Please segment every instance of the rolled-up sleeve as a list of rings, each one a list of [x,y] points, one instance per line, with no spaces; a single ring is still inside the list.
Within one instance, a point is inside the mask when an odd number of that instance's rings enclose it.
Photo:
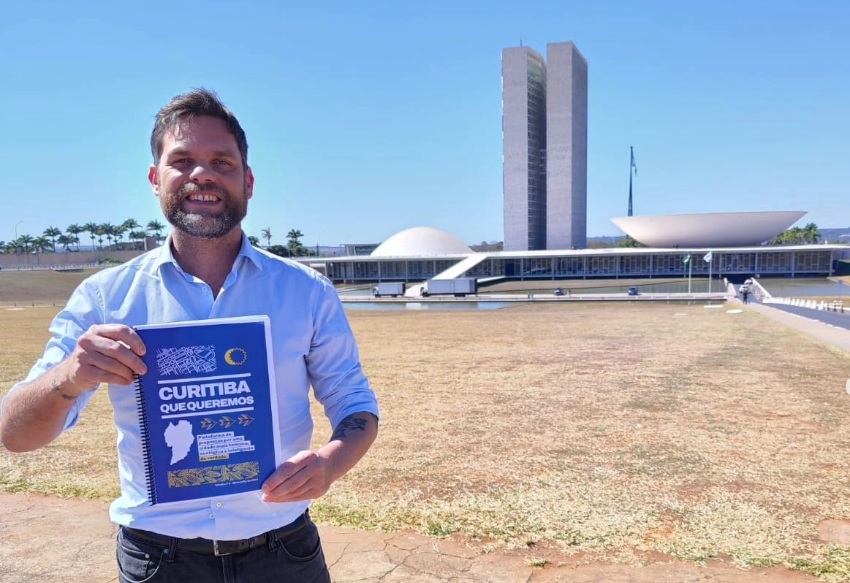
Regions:
[[[362,369],[359,352],[354,335],[339,297],[331,284],[326,282],[316,288],[313,315],[314,330],[310,350],[306,360],[309,378],[317,400],[323,405],[326,415],[334,428],[349,415],[360,412],[367,412],[379,417],[379,410],[376,395]]]

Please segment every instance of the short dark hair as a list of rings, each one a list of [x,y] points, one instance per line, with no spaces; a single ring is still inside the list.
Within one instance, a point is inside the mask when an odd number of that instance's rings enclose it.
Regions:
[[[245,133],[234,114],[222,103],[216,92],[203,88],[196,88],[191,91],[174,97],[157,113],[153,130],[151,136],[151,147],[154,163],[158,164],[163,148],[163,140],[166,132],[183,120],[201,116],[208,116],[223,120],[236,141],[242,160],[243,166],[247,169],[247,156],[248,146]]]

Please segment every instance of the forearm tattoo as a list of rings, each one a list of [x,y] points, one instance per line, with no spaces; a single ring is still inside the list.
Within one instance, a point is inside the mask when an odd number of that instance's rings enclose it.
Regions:
[[[76,401],[80,395],[71,395],[64,392],[60,387],[58,382],[54,378],[51,383],[51,391],[57,393],[62,399],[70,401]]]
[[[362,432],[366,430],[367,426],[370,421],[374,420],[374,416],[369,413],[369,418],[356,418],[355,414],[347,417],[341,421],[339,425],[335,428],[331,437],[331,440],[338,439],[343,439],[347,436],[348,432],[354,431],[358,431]]]

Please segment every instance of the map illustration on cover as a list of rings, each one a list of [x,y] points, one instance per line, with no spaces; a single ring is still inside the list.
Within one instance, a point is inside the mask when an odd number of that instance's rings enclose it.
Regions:
[[[258,490],[280,463],[277,405],[268,319],[265,315],[137,326],[136,330],[146,345],[145,362],[149,371],[135,381],[149,498],[152,504],[225,496]]]

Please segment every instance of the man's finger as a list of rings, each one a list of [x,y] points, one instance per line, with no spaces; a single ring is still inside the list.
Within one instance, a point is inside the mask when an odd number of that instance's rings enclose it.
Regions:
[[[141,338],[133,328],[125,325],[117,324],[106,324],[95,326],[91,329],[96,335],[111,339],[122,344],[127,348],[137,355],[141,356],[145,354],[146,348]]]

